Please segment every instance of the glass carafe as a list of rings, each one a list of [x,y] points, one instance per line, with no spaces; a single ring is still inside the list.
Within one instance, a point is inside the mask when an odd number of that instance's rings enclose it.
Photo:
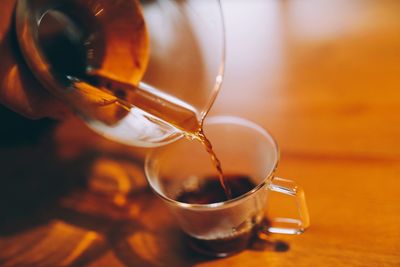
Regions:
[[[16,30],[21,50],[29,67],[45,88],[68,104],[92,129],[113,140],[135,146],[157,146],[171,142],[181,137],[184,133],[197,131],[217,95],[222,81],[224,61],[224,30],[221,5],[218,0],[200,1],[196,0],[178,1],[94,0],[19,0],[17,4],[16,21]]]

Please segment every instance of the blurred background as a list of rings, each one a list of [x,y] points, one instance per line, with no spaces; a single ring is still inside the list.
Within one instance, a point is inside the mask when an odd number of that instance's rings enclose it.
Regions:
[[[398,75],[400,66],[399,38],[400,20],[397,15],[400,7],[396,1],[342,1],[252,1],[244,3],[240,1],[223,1],[227,27],[227,64],[225,80],[222,90],[213,109],[217,113],[227,113],[234,114],[258,121],[275,134],[285,154],[299,151],[316,155],[336,155],[362,157],[377,155],[384,157],[399,155],[397,138],[392,138],[400,133],[398,110],[400,101],[398,93],[399,85]],[[375,141],[379,135],[380,141]]]
[[[251,249],[233,257],[221,260],[204,259],[189,253],[178,237],[179,232],[170,215],[148,189],[142,171],[143,157],[148,150],[128,147],[106,140],[95,134],[74,117],[59,124],[49,120],[29,121],[1,108],[0,147],[1,172],[0,266],[221,266],[259,266],[264,263],[273,266],[383,266],[397,266],[400,262],[400,196],[398,192],[400,169],[400,16],[400,2],[389,0],[377,1],[361,0],[345,1],[311,0],[307,1],[223,0],[226,25],[226,71],[223,86],[209,115],[237,115],[259,123],[271,132],[280,145],[282,158],[277,174],[297,181],[304,186],[311,215],[311,228],[304,235],[297,237],[272,236],[270,243],[264,244],[261,250]],[[276,240],[287,242],[290,248],[284,253],[275,250],[273,245]]]

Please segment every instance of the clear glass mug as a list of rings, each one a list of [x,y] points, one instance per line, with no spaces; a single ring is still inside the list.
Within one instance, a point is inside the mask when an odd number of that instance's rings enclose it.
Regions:
[[[230,177],[249,177],[255,187],[236,198],[221,202],[208,204],[193,204],[181,202],[179,198],[186,192],[194,192],[204,184],[204,178],[215,176],[215,170],[210,161],[210,157],[200,143],[183,139],[151,152],[146,159],[145,170],[148,181],[153,190],[168,206],[172,211],[194,250],[207,255],[222,257],[227,256],[245,249],[260,233],[302,234],[309,225],[309,218],[303,190],[293,181],[276,177],[274,173],[278,163],[279,155],[277,144],[267,131],[255,123],[236,117],[209,117],[204,126],[205,132],[213,145],[216,155],[220,159],[228,186]],[[265,208],[270,191],[277,192],[294,198],[297,206],[298,218],[265,218]]]
[[[183,136],[183,131],[192,130],[204,119],[219,91],[223,76],[225,47],[223,18],[220,0],[203,1],[191,0],[184,1],[94,0],[18,0],[16,8],[16,32],[21,50],[26,62],[35,76],[48,91],[69,105],[92,129],[109,138],[130,145],[148,147],[161,145],[172,142]]]

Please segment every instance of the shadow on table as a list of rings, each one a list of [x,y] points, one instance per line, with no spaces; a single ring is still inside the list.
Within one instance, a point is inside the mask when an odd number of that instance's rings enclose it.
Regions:
[[[163,204],[150,192],[142,172],[142,156],[129,148],[107,141],[93,133],[76,119],[59,124],[50,120],[30,121],[0,107],[0,119],[5,127],[0,128],[0,160],[1,164],[0,189],[0,266],[86,266],[92,264],[96,266],[190,266],[213,259],[202,257],[191,251],[181,237],[181,233]],[[258,250],[284,251],[288,249],[287,243],[266,241],[261,241],[254,244],[252,249]]]
[[[186,264],[182,262],[182,253],[186,253],[178,239],[179,232],[164,207],[148,188],[142,172],[142,158],[128,148],[105,140],[90,131],[77,120],[60,125],[50,120],[29,121],[0,106],[0,118],[3,126],[0,130],[0,160],[1,164],[0,187],[0,266],[85,266],[91,264],[110,266],[116,265],[137,266],[160,266],[170,263],[190,266],[192,261],[200,261],[188,255]]]

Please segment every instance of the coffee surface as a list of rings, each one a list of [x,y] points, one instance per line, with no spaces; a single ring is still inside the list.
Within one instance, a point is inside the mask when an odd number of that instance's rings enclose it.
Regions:
[[[202,178],[200,185],[196,188],[189,191],[185,191],[180,193],[176,198],[177,201],[185,203],[194,204],[208,204],[222,202],[229,200],[223,188],[221,185],[219,177],[215,176],[208,177]],[[227,187],[229,187],[231,194],[231,199],[236,198],[244,194],[253,189],[256,185],[249,176],[243,175],[231,175],[227,174],[229,175],[224,175],[224,179]]]

